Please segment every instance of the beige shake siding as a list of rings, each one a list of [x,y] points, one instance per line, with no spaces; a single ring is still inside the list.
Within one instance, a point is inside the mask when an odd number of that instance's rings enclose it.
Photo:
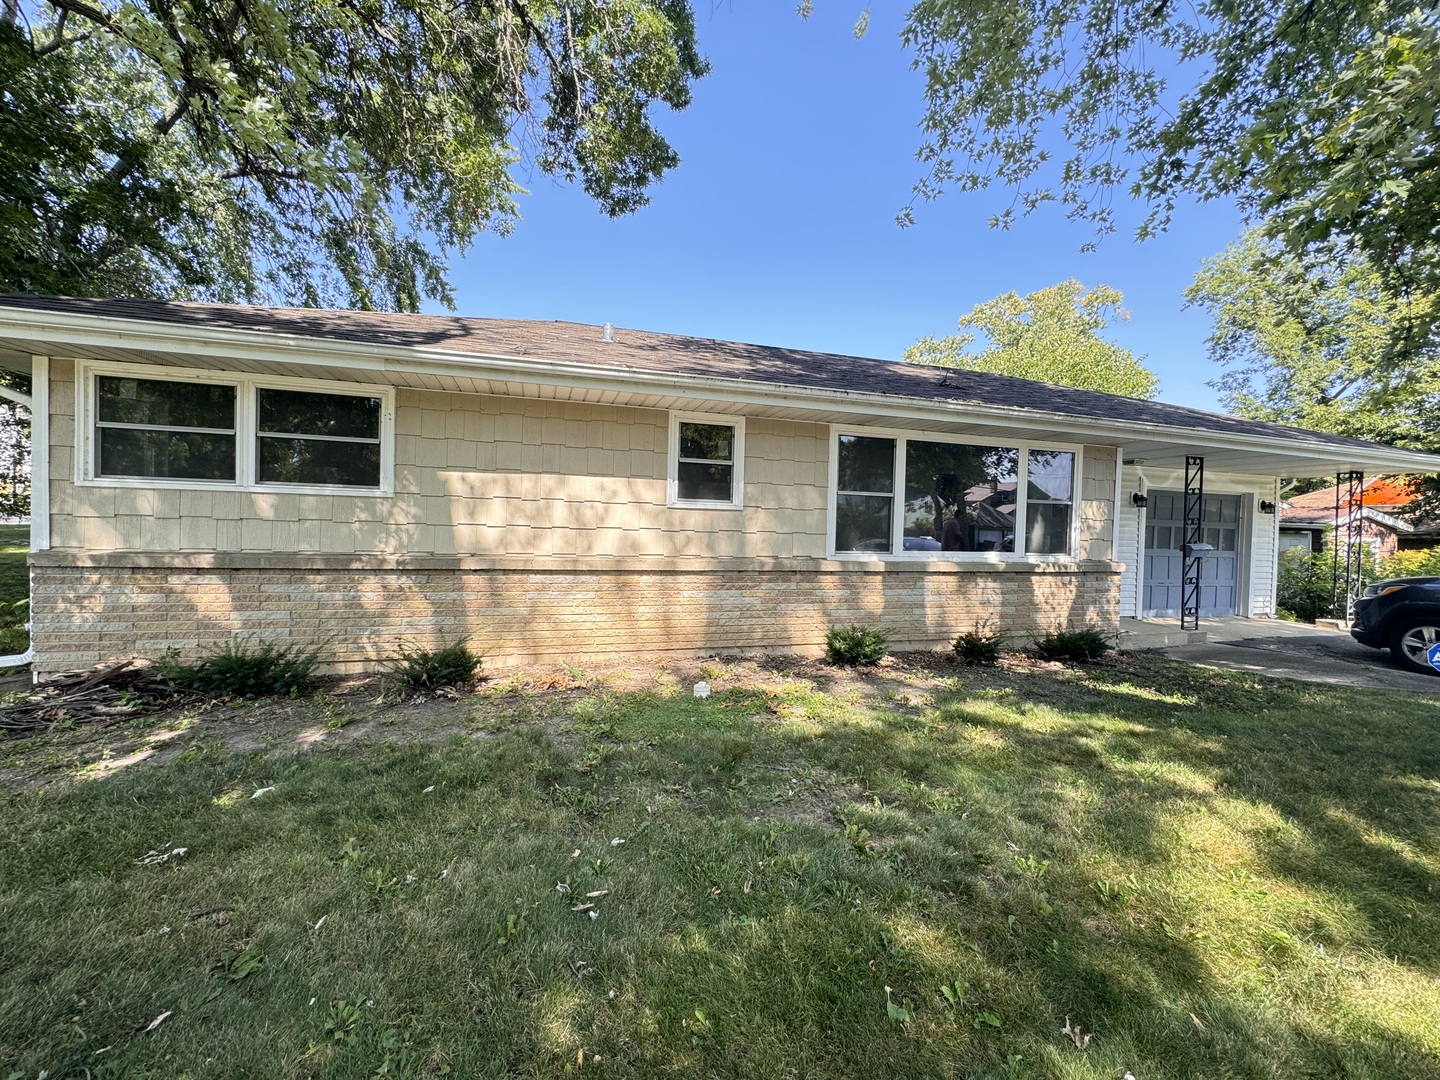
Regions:
[[[1064,625],[1116,626],[1119,569],[1113,554],[1116,452],[1105,447],[1085,447],[1078,479],[1078,560],[846,562],[827,558],[829,426],[754,416],[745,417],[744,507],[736,511],[666,507],[668,415],[661,410],[397,389],[393,496],[194,490],[76,484],[75,364],[58,358],[51,363],[51,550],[33,556],[36,669],[52,673],[107,659],[157,655],[172,645],[190,653],[245,632],[271,640],[328,641],[333,664],[349,669],[391,656],[400,642],[438,642],[470,632],[494,666],[613,653],[652,654],[819,648],[827,626],[854,621],[881,625],[899,645],[933,647],[982,621],[1018,637]]]

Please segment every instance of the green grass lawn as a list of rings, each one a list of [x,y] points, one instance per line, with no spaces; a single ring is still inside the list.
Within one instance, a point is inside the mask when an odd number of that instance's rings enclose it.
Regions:
[[[27,559],[29,547],[29,525],[0,525],[0,656],[24,652],[28,646],[28,636],[23,625],[29,617],[25,606],[16,607],[19,602],[29,602],[29,581]]]
[[[692,673],[584,679],[578,688],[540,691],[513,680],[434,707],[456,720],[448,737],[419,710],[381,710],[367,693],[206,713],[150,760],[118,768],[119,755],[153,737],[142,730],[62,733],[0,746],[10,783],[49,781],[0,796],[0,1060],[11,1077],[458,1077],[1091,1078],[1437,1078],[1440,1058],[1440,701],[1256,679],[1140,656],[1077,670],[1018,661],[991,672],[914,658],[856,677],[815,665],[712,667],[712,698],[688,696]],[[1083,1051],[1061,1033],[1066,1018],[1095,1035]],[[135,862],[159,847],[187,850],[161,866]],[[70,778],[82,742],[91,764]]]

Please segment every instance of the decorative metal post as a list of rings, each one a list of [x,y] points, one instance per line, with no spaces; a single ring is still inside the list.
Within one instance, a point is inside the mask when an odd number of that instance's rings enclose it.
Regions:
[[[1204,476],[1204,458],[1200,456],[1186,456],[1184,511],[1184,537],[1182,571],[1181,630],[1196,630],[1199,626],[1201,555],[1196,548],[1203,540]]]
[[[1363,583],[1363,507],[1364,485],[1363,473],[1358,470],[1345,473],[1338,473],[1336,479],[1336,504],[1334,526],[1332,533],[1332,606],[1337,619],[1343,612],[1346,623],[1351,621],[1354,604],[1360,593]],[[1342,508],[1348,511],[1342,521],[1341,514]]]

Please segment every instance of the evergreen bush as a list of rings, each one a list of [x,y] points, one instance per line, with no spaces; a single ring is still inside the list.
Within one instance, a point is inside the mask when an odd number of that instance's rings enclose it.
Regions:
[[[1066,629],[1051,632],[1036,639],[1033,647],[1036,654],[1045,659],[1078,662],[1090,662],[1098,659],[1110,650],[1110,644],[1099,631],[1092,629]]]
[[[1000,635],[984,627],[957,635],[952,647],[956,658],[967,665],[986,666],[995,664],[999,661],[1004,641]]]
[[[829,663],[842,666],[869,666],[877,663],[887,655],[888,640],[885,634],[878,629],[855,625],[830,629],[826,636],[826,659]]]
[[[206,694],[252,698],[300,692],[306,685],[323,649],[323,644],[306,650],[296,643],[282,646],[271,643],[258,644],[242,640],[233,640],[194,664],[181,663],[175,650],[170,650],[154,664],[162,675],[179,686]]]
[[[471,649],[466,638],[437,649],[401,647],[397,661],[392,661],[389,675],[403,690],[415,692],[433,692],[440,689],[457,689],[467,687],[474,683],[483,665],[483,655]]]

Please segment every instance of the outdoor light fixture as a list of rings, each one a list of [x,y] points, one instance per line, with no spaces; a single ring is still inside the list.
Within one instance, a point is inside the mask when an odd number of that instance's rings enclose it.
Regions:
[[[1132,505],[1138,508],[1143,508],[1148,506],[1148,495],[1137,491],[1132,494]]]
[[[1259,509],[1262,514],[1271,515],[1275,514],[1276,510],[1276,504],[1272,501],[1261,501],[1259,504]]]

